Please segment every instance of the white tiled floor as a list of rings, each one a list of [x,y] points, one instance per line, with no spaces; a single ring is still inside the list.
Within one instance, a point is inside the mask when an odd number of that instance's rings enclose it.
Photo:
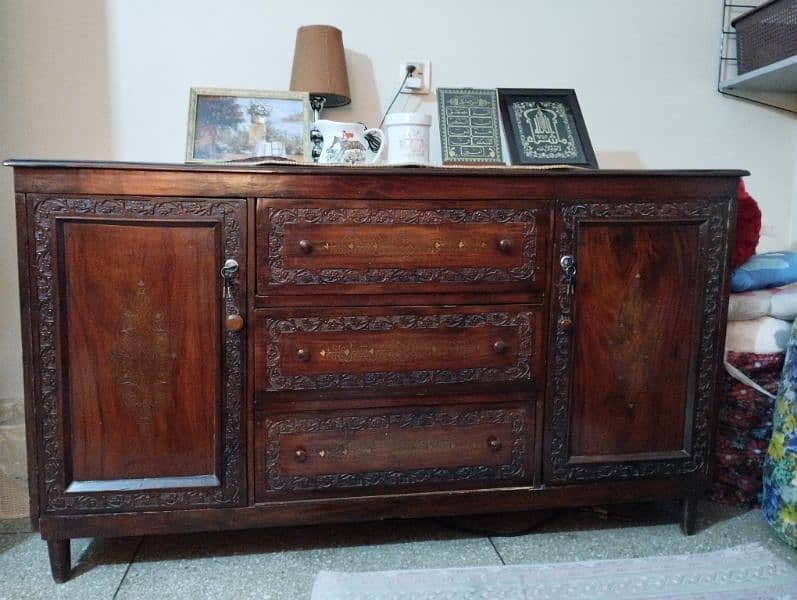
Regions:
[[[746,512],[705,502],[700,504],[697,534],[685,538],[676,524],[677,506],[667,503],[610,507],[607,518],[601,511],[577,510],[558,513],[538,513],[272,529],[220,533],[72,541],[73,575],[69,582],[56,586],[50,576],[45,543],[35,534],[15,533],[0,534],[0,599],[39,598],[125,598],[220,598],[307,599],[316,573],[322,569],[348,571],[551,562],[701,552],[759,540],[778,555],[797,566],[797,552],[776,539],[758,511]]]

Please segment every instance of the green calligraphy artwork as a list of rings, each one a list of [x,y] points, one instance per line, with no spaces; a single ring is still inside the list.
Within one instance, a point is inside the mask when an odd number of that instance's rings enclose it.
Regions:
[[[451,88],[437,88],[442,150],[442,159],[444,164],[504,164],[502,156],[496,94],[494,90],[465,88],[461,89]]]
[[[547,161],[569,163],[585,162],[584,154],[578,139],[574,122],[564,102],[553,100],[530,100],[528,101],[516,101],[512,104],[511,119],[513,127],[517,134],[519,148],[527,159],[543,162]]]

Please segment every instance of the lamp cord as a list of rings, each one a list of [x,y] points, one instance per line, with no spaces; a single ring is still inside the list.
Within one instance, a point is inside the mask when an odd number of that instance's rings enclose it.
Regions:
[[[406,68],[406,72],[404,78],[401,83],[398,89],[390,103],[381,120],[379,125],[379,129],[381,129],[387,116],[399,95],[405,84],[410,75],[415,71],[416,67],[413,65],[408,65]]]

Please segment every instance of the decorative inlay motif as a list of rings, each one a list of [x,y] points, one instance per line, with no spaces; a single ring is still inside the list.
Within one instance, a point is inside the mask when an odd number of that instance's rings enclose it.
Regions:
[[[365,361],[372,360],[377,356],[374,347],[366,345],[365,346],[348,344],[336,344],[319,351],[319,355],[324,359],[340,362]]]
[[[376,344],[372,343],[362,344],[351,342],[330,345],[317,352],[322,360],[333,361],[338,363],[365,362],[382,361],[387,359],[396,361],[405,360],[421,360],[438,357],[444,357],[453,358],[470,350],[462,344],[460,340],[448,340],[442,339],[429,346],[415,345],[410,346],[385,340],[387,343]]]
[[[178,354],[171,349],[171,336],[163,314],[153,309],[146,285],[143,281],[139,281],[128,308],[122,313],[122,322],[115,347],[111,351],[109,355],[119,396],[123,404],[132,414],[140,427],[145,428],[151,423],[157,410],[165,402],[174,363]]]
[[[699,220],[700,271],[703,275],[703,304],[696,376],[695,407],[693,429],[687,440],[691,439],[691,451],[682,459],[584,464],[571,464],[569,452],[570,399],[572,360],[572,336],[570,331],[561,325],[563,319],[572,317],[571,297],[568,293],[563,273],[559,277],[555,293],[558,303],[558,323],[554,335],[552,412],[548,416],[551,434],[547,449],[550,471],[549,480],[568,481],[660,476],[706,471],[710,437],[709,425],[717,355],[717,332],[721,309],[717,302],[722,288],[726,257],[727,203],[709,200],[676,203],[591,203],[565,204],[561,209],[562,228],[559,237],[559,255],[576,255],[578,223],[584,219],[639,219],[653,222],[683,219]]]
[[[536,281],[538,268],[536,263],[537,247],[537,235],[536,222],[538,209],[442,209],[324,208],[282,208],[268,207],[268,262],[270,273],[268,281],[269,286],[296,285],[388,283],[421,283],[442,282],[446,283]],[[316,270],[307,268],[293,268],[285,266],[284,227],[291,224],[316,225],[374,225],[415,224],[420,225],[475,224],[481,223],[518,223],[523,225],[520,264],[507,270],[491,267],[434,267],[410,269],[402,268],[325,268]],[[376,253],[383,252],[378,236],[364,234],[340,242],[353,251]],[[408,249],[408,255],[433,254],[443,248],[443,242],[437,239],[437,247]]]
[[[289,390],[390,386],[531,380],[532,331],[531,326],[532,313],[526,312],[512,313],[477,313],[414,315],[410,314],[367,316],[358,315],[330,317],[310,317],[281,319],[270,316],[265,320],[269,335],[266,348],[266,371],[268,379],[267,390]],[[516,329],[519,345],[516,364],[505,367],[476,367],[460,369],[426,369],[406,371],[383,371],[360,374],[352,373],[324,373],[312,375],[283,375],[282,370],[282,337],[289,334],[302,333],[377,331],[381,332],[406,329],[413,330],[432,330],[440,328],[467,329],[485,327],[503,327]],[[340,351],[345,353],[345,348],[342,344]]]
[[[421,256],[438,255],[444,252],[453,253],[469,251],[475,248],[482,250],[486,249],[490,240],[486,237],[469,244],[463,240],[453,243],[449,240],[443,239],[435,239],[427,241],[424,245],[418,245],[414,241],[391,236],[389,232],[381,233],[372,233],[355,235],[337,241],[326,241],[319,245],[314,252],[335,254],[339,254],[341,249],[345,249],[345,256],[350,257],[388,257],[400,254],[406,256]]]
[[[232,506],[240,503],[242,472],[241,456],[243,376],[242,372],[243,336],[227,331],[224,335],[224,393],[221,410],[223,426],[222,439],[221,486],[206,489],[150,490],[130,492],[67,494],[64,436],[64,402],[60,396],[58,382],[63,378],[62,365],[56,360],[56,320],[63,322],[55,299],[57,282],[56,263],[56,218],[89,216],[130,221],[136,219],[184,219],[194,217],[213,218],[221,223],[224,258],[233,258],[243,264],[245,254],[240,225],[245,215],[245,202],[240,200],[194,200],[163,198],[113,198],[99,197],[73,198],[40,196],[33,199],[32,212],[33,240],[35,251],[31,267],[38,306],[36,339],[38,360],[35,366],[35,381],[37,392],[37,424],[44,472],[41,501],[42,510],[47,513],[98,512],[112,510],[146,510],[192,506]],[[227,301],[228,310],[244,304],[242,287],[237,278]]]
[[[526,433],[524,426],[524,411],[516,409],[476,410],[464,412],[425,410],[417,412],[391,413],[370,416],[352,415],[325,417],[312,416],[279,418],[266,421],[267,440],[266,451],[266,490],[270,492],[285,491],[291,492],[452,482],[518,479],[525,476]],[[393,431],[424,430],[445,435],[446,430],[461,430],[472,426],[509,423],[511,428],[511,452],[508,462],[500,465],[464,465],[452,468],[426,468],[348,473],[321,474],[316,476],[286,475],[280,468],[281,453],[292,451],[283,447],[282,437],[286,435],[332,432],[341,440],[367,430]]]

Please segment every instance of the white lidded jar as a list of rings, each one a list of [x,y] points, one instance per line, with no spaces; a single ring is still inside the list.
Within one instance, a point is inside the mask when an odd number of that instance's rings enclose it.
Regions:
[[[429,135],[432,119],[431,115],[416,112],[414,113],[396,113],[388,115],[384,121],[383,129],[387,138],[387,160],[388,164],[419,163],[424,164],[429,162]]]

